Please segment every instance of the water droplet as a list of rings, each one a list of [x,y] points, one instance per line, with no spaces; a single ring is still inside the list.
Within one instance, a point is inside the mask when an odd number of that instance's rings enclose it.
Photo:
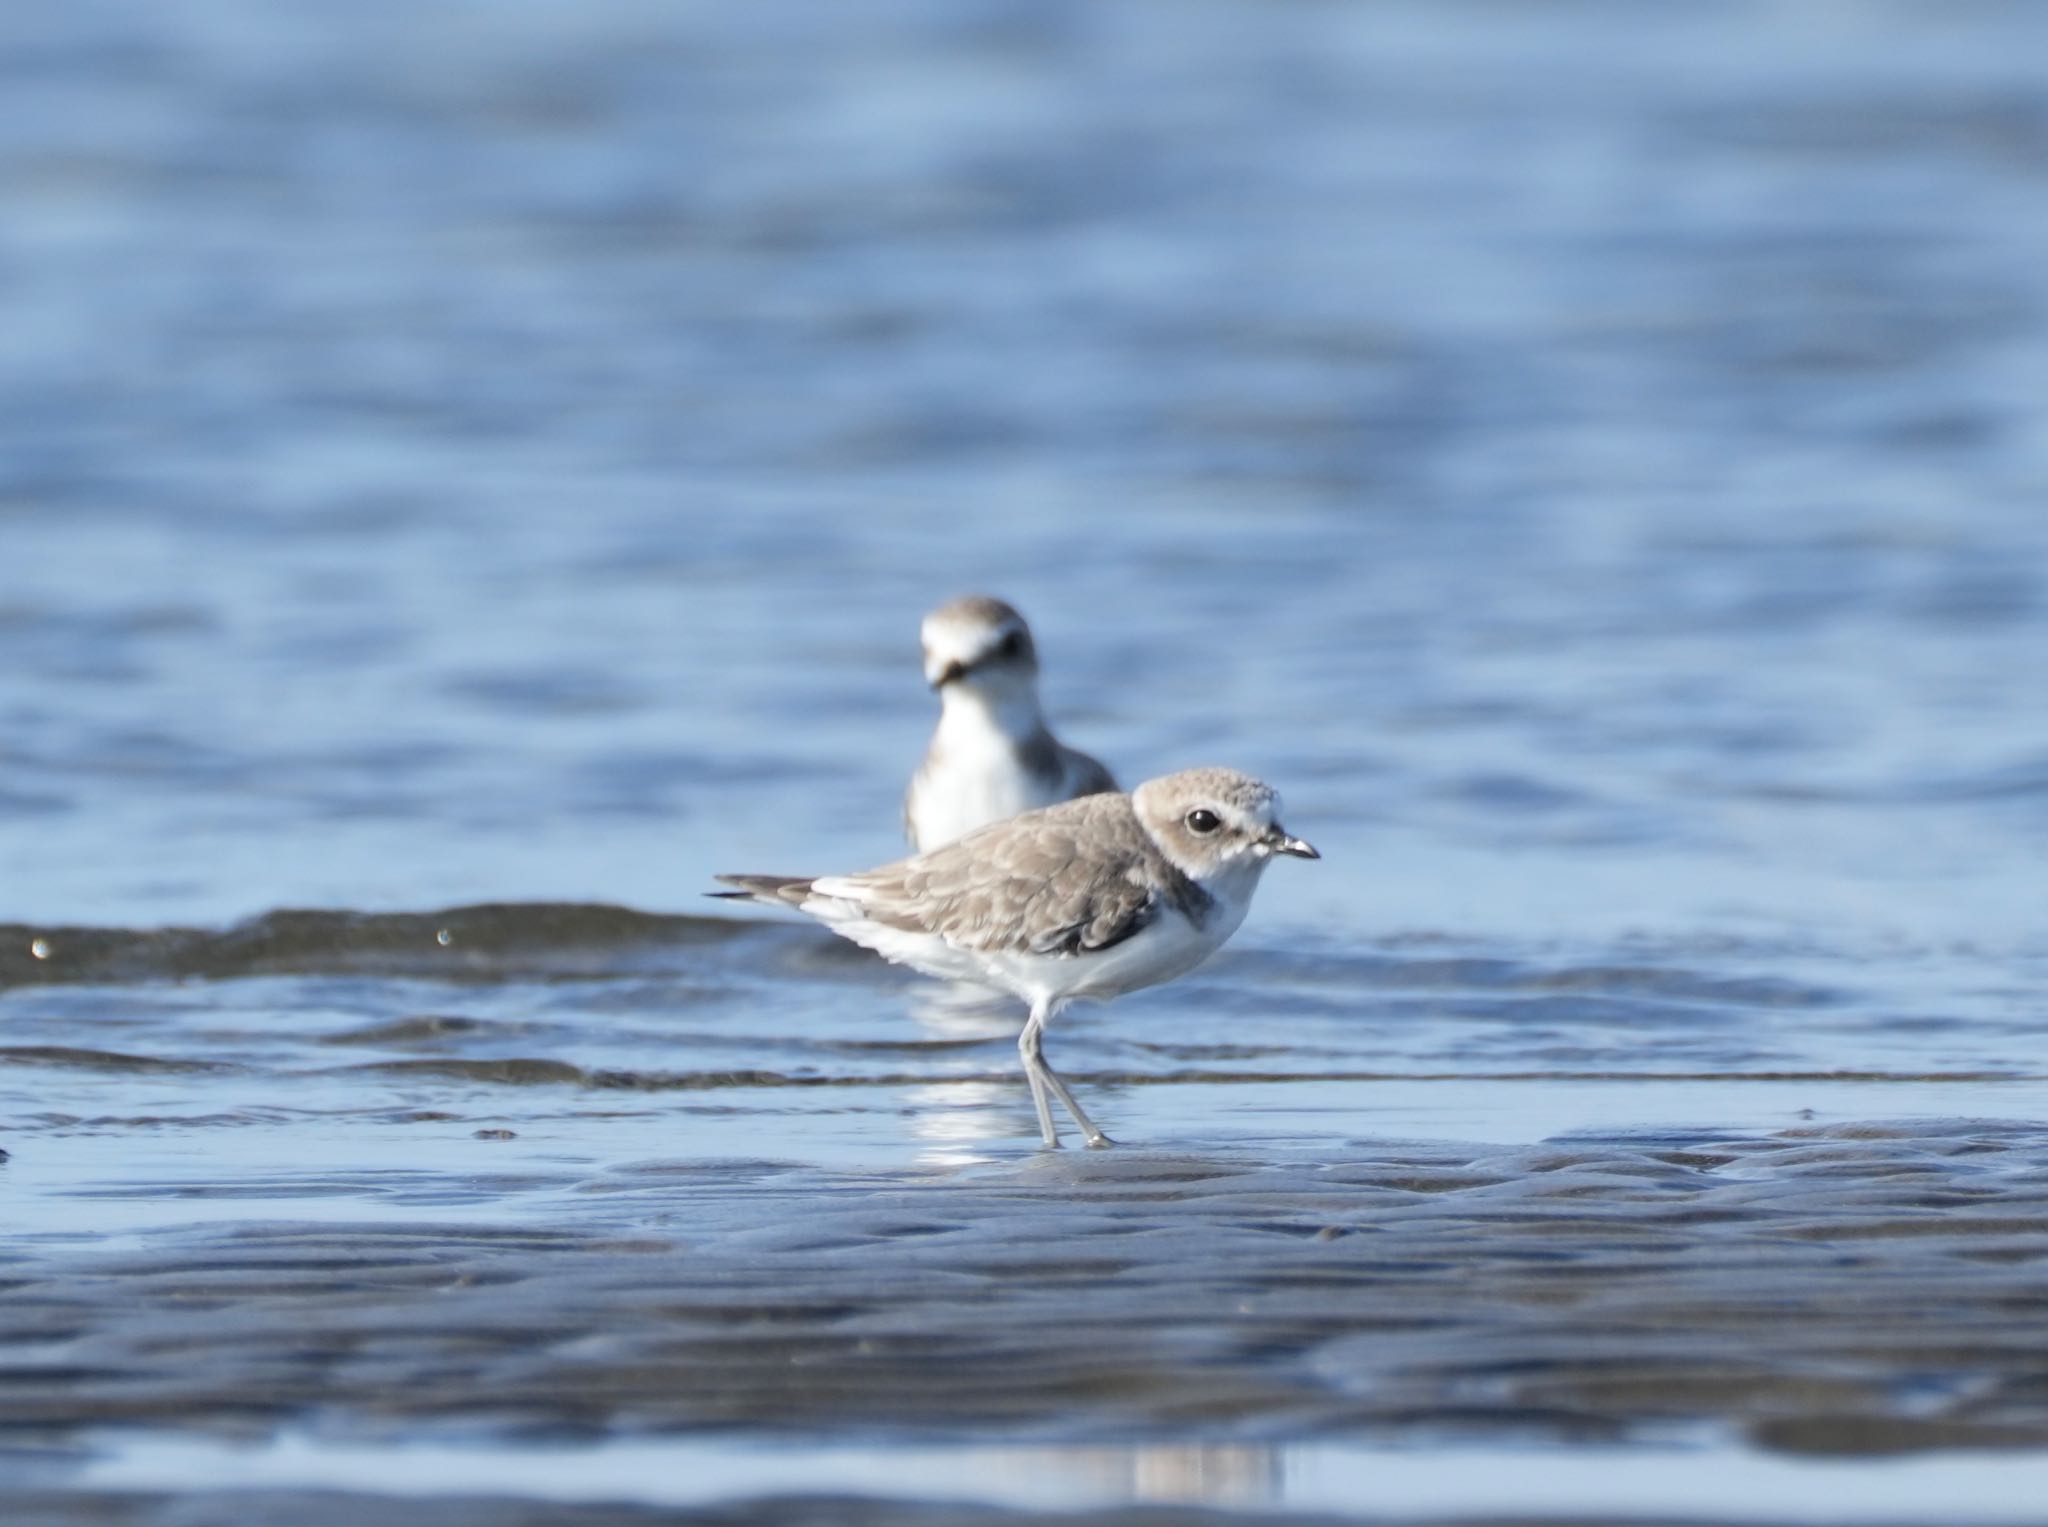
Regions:
[[[452,944],[453,938],[451,931],[445,928],[437,931],[435,937],[437,944],[445,947]]]
[[[51,946],[47,940],[39,937],[33,940],[29,946],[32,957],[38,960],[45,960],[49,958],[51,951]]]

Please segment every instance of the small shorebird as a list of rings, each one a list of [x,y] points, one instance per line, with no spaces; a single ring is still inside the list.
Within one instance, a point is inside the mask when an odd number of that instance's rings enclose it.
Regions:
[[[908,787],[904,811],[906,831],[914,850],[929,851],[990,823],[1062,801],[1118,789],[1113,776],[1097,759],[1061,744],[1047,726],[1038,697],[1038,657],[1028,624],[1011,605],[988,596],[967,596],[940,606],[925,617],[921,629],[925,677],[941,697],[942,713],[924,759]]]
[[[712,893],[797,908],[884,957],[943,980],[970,981],[1012,993],[1031,1005],[1019,1046],[1045,1145],[1059,1145],[1047,1093],[1058,1097],[1093,1147],[1110,1145],[1042,1055],[1042,1033],[1053,1015],[1076,998],[1104,999],[1181,976],[1221,946],[1241,923],[1264,870],[1274,854],[1315,859],[1318,851],[1279,825],[1279,796],[1270,786],[1236,771],[1204,767],[1147,781],[1130,794],[1095,794],[997,822],[934,850],[860,873],[819,877],[719,875],[735,892]]]

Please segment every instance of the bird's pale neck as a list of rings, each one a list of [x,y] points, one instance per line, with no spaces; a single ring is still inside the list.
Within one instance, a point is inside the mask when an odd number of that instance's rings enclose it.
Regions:
[[[1248,904],[1261,879],[1270,859],[1249,853],[1242,853],[1231,857],[1199,880],[1204,890],[1221,902]]]
[[[1047,731],[1035,684],[1029,677],[997,677],[988,681],[956,681],[941,689],[942,709],[937,735],[940,744],[970,746],[995,734],[1019,746]]]

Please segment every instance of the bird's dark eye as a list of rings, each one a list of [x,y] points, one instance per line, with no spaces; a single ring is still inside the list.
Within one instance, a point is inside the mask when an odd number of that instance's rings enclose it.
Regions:
[[[1021,655],[1023,648],[1023,639],[1020,633],[1013,631],[1006,635],[996,650],[999,657],[1006,659],[1012,659]]]
[[[1190,831],[1198,835],[1207,835],[1216,831],[1222,825],[1219,817],[1213,812],[1205,808],[1198,808],[1189,812],[1185,818],[1185,824]]]

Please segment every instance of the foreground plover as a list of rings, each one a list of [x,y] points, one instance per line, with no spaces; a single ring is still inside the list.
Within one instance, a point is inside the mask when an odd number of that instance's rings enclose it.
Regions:
[[[1031,633],[1022,616],[1006,602],[985,596],[968,596],[944,604],[926,616],[921,627],[925,677],[941,697],[942,714],[923,761],[912,780],[905,801],[905,827],[914,850],[929,851],[985,825],[1061,801],[1118,789],[1109,771],[1095,758],[1060,744],[1046,724],[1037,692],[1038,661]]]
[[[1070,1000],[1111,997],[1183,975],[1221,946],[1240,925],[1266,865],[1275,854],[1315,859],[1318,851],[1279,826],[1279,795],[1265,783],[1228,769],[1203,768],[1150,780],[1131,792],[1092,795],[998,822],[936,849],[865,872],[811,878],[759,875],[719,875],[737,892],[713,893],[796,907],[826,923],[834,932],[933,977],[978,982],[1014,994],[1031,1005],[1019,1046],[1044,1143],[1058,1146],[1047,1091],[1059,1098],[1093,1147],[1109,1144],[1041,1054],[1043,1028]]]

